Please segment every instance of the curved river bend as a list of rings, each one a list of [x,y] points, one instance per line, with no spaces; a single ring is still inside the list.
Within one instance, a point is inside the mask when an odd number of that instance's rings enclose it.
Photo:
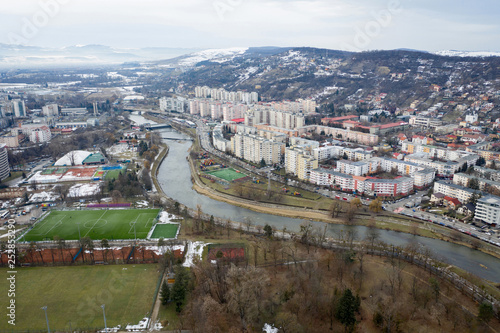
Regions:
[[[298,232],[304,220],[284,217],[255,212],[247,209],[220,202],[199,194],[192,189],[190,169],[186,158],[192,142],[182,140],[188,138],[185,134],[170,130],[159,131],[163,136],[171,138],[179,138],[179,141],[170,140],[166,142],[170,147],[168,156],[164,160],[158,170],[158,182],[167,196],[195,210],[197,205],[201,205],[203,212],[212,215],[223,218],[228,218],[234,221],[244,222],[244,218],[250,218],[256,225],[263,225],[268,224],[278,229],[285,228],[290,231]],[[500,260],[482,252],[444,241],[385,230],[379,230],[380,240],[396,246],[404,246],[410,242],[415,242],[430,249],[433,254],[440,260],[470,272],[480,277],[496,283],[500,283]],[[358,239],[364,238],[368,228],[361,226],[351,226],[327,224],[327,236],[335,237],[348,228],[354,228]],[[131,119],[138,123],[151,122],[140,116],[132,115]],[[312,222],[316,226],[324,227],[325,223],[318,222]]]

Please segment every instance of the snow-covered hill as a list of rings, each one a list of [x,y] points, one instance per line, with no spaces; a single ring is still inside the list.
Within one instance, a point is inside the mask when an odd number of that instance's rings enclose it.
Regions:
[[[194,53],[179,61],[179,64],[185,66],[193,66],[200,62],[205,61],[210,61],[214,62],[223,63],[231,60],[235,58],[236,56],[244,54],[249,48],[228,48],[226,49],[210,49]]]
[[[446,56],[465,57],[490,57],[494,56],[496,57],[500,57],[500,52],[482,51],[464,51],[449,50],[445,50],[441,51],[438,51],[433,53],[442,56]]]

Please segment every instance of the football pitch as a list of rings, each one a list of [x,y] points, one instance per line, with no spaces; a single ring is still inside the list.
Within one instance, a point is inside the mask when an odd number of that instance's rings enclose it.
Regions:
[[[246,177],[247,175],[243,173],[237,171],[231,168],[225,168],[220,170],[210,171],[206,172],[206,173],[214,176],[227,181],[232,181]]]
[[[100,240],[105,238],[109,240],[124,239],[134,239],[136,234],[137,239],[145,239],[154,223],[160,209],[130,209],[128,210],[96,210],[52,211],[41,221],[35,224],[35,227],[17,241],[36,241],[53,240],[56,236],[61,239],[68,240],[77,240],[80,238],[88,237],[94,240]]]
[[[158,239],[162,238],[167,239],[172,239],[176,237],[177,231],[179,227],[179,224],[156,224],[153,232],[150,238],[153,239]]]

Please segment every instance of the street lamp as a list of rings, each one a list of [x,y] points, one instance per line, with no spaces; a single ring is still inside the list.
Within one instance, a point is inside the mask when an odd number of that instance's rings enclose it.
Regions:
[[[101,306],[102,310],[103,308],[103,313],[105,328],[105,333],[107,333],[107,327],[105,313],[105,306],[103,303]]]
[[[50,329],[49,324],[47,313],[47,306],[44,306],[40,309],[43,309],[45,313],[46,321],[47,325],[48,333],[50,333]]]

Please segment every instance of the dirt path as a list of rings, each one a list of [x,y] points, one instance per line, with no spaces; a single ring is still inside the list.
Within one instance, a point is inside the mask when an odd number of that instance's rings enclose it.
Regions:
[[[166,273],[162,275],[162,280],[160,284],[160,288],[158,289],[158,293],[151,317],[151,319],[149,325],[149,330],[152,330],[156,322],[158,317],[159,311],[161,304],[161,287],[166,277]]]

